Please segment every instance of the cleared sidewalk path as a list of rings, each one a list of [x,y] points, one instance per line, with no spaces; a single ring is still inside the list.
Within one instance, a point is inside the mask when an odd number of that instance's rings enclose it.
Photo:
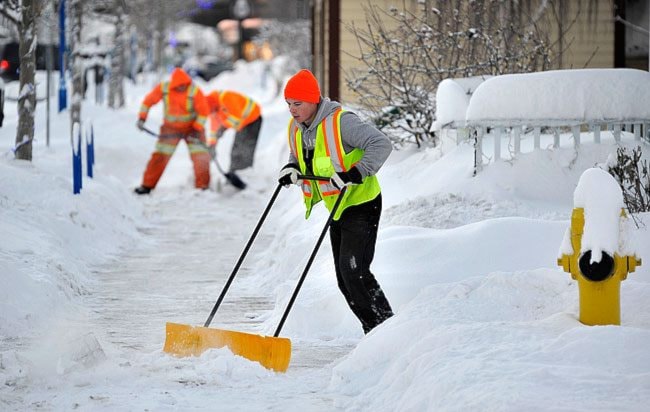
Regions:
[[[327,394],[332,362],[348,353],[353,347],[329,342],[292,340],[293,347],[290,367],[286,374],[268,374],[261,379],[252,372],[254,390],[242,389],[240,380],[228,385],[215,387],[201,377],[190,377],[203,362],[201,358],[185,363],[161,352],[165,337],[165,323],[169,321],[194,325],[203,325],[268,200],[267,195],[251,191],[227,196],[211,193],[158,193],[142,199],[151,223],[142,228],[145,242],[109,264],[97,268],[92,276],[96,281],[86,299],[92,329],[105,345],[107,360],[133,371],[138,380],[154,380],[154,387],[162,391],[161,402],[170,407],[213,410],[218,404],[206,403],[206,399],[221,399],[218,410],[271,410],[278,409],[336,410],[335,395]],[[246,285],[257,250],[261,252],[271,236],[262,229],[211,325],[213,327],[257,333],[260,318],[273,308],[275,297],[255,295]],[[134,393],[123,393],[130,385],[113,382],[106,396],[108,406],[131,408]],[[215,361],[209,354],[205,362]],[[191,387],[192,397],[185,391]],[[224,371],[214,370],[215,376]]]

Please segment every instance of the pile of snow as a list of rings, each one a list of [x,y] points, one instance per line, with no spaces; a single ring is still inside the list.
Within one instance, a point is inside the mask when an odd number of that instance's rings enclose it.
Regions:
[[[581,70],[565,70],[496,76],[482,83],[473,94],[468,107],[466,117],[467,122],[484,124],[518,121],[529,122],[555,120],[561,120],[566,124],[570,122],[578,124],[596,121],[637,121],[650,119],[650,72],[633,69],[583,69]]]
[[[493,76],[475,76],[466,78],[444,79],[438,86],[436,93],[436,121],[432,124],[432,129],[437,131],[445,127],[454,126],[458,127],[464,125],[466,121],[466,113],[470,98],[478,86],[483,82]]]
[[[443,127],[449,126],[453,123],[464,124],[467,109],[470,97],[458,83],[451,79],[444,79],[438,86],[436,93],[436,120],[432,126],[434,130],[439,130]]]

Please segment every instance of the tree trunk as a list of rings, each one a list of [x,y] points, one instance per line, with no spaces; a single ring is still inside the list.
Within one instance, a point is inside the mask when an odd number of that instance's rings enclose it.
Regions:
[[[19,78],[20,89],[18,99],[18,111],[19,117],[16,138],[16,144],[15,159],[32,161],[32,143],[34,136],[34,121],[36,102],[35,77],[36,48],[37,40],[35,21],[38,8],[37,5],[38,0],[23,0],[19,32],[20,73]]]
[[[116,15],[114,42],[114,47],[110,59],[110,71],[109,88],[108,105],[112,108],[120,108],[124,106],[125,102],[123,84],[123,76],[125,72],[124,39],[124,14],[119,1],[116,1],[115,9]]]
[[[72,99],[70,108],[71,122],[71,134],[74,127],[75,123],[79,125],[81,131],[81,109],[84,92],[84,69],[82,59],[80,55],[81,41],[82,11],[82,4],[81,0],[73,0],[70,4],[70,9],[71,58],[72,94]]]

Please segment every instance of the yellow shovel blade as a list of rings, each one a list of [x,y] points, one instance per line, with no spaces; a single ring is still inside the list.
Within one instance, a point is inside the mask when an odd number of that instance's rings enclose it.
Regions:
[[[280,372],[285,372],[289,365],[291,354],[291,341],[286,338],[264,336],[240,332],[173,323],[167,322],[166,327],[166,338],[163,351],[177,356],[198,356],[208,349],[227,346],[233,353],[259,363],[265,367]]]

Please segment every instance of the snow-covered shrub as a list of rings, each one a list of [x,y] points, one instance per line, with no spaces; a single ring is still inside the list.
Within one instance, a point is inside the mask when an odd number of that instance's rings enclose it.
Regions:
[[[623,147],[618,148],[615,161],[608,162],[608,172],[614,176],[621,186],[626,207],[630,213],[650,212],[650,176],[647,159],[642,159],[643,152],[641,147],[639,146],[630,153]]]

